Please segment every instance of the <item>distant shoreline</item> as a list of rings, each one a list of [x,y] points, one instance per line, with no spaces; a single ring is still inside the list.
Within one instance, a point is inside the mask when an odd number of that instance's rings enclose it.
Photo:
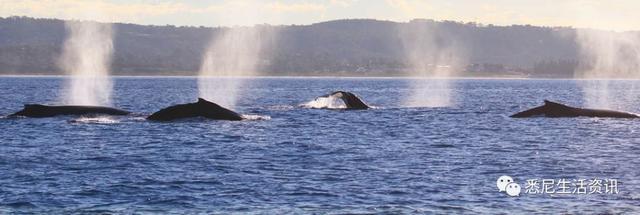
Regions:
[[[576,67],[589,62],[582,62],[578,43],[573,39],[577,34],[577,29],[568,27],[552,27],[523,25],[501,26],[421,19],[400,23],[368,19],[337,20],[298,26],[259,26],[255,28],[277,32],[277,36],[269,37],[265,42],[258,67],[264,76],[377,77],[405,77],[411,70],[440,67],[446,67],[461,77],[500,78],[528,78],[532,77],[551,78],[572,78]],[[212,28],[163,26],[151,26],[115,23],[114,27],[112,60],[109,64],[112,74],[130,76],[189,76],[197,74],[212,38],[222,35],[224,28]],[[0,18],[0,27],[7,36],[0,39],[0,74],[15,75],[63,75],[59,62],[64,42],[67,37],[64,19],[39,19],[24,17]],[[432,39],[445,46],[440,50],[424,50],[422,66],[415,65],[407,55],[412,51],[403,49],[412,38],[401,39],[399,29],[416,28],[437,29]],[[444,57],[455,59],[456,63],[445,61]]]
[[[323,79],[321,78],[332,79],[342,78],[349,79],[419,79],[422,77],[408,76],[340,76],[330,75],[322,76],[300,75],[295,76],[285,75],[259,75],[257,76],[233,76],[230,78],[276,78],[291,79],[298,78],[302,79],[307,78],[314,78]],[[464,79],[473,80],[473,79],[480,80],[587,80],[583,79],[564,77],[538,77],[516,76],[453,76],[443,79],[453,79],[466,80]],[[197,75],[111,75],[111,77],[118,78],[197,78]],[[69,75],[50,75],[46,74],[42,75],[36,74],[0,74],[0,77],[30,78],[60,78],[69,77]],[[640,79],[588,79],[591,80],[640,80]]]

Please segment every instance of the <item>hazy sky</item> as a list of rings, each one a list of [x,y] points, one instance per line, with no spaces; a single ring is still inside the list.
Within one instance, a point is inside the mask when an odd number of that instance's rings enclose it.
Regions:
[[[617,30],[640,30],[640,0],[634,0],[278,0],[105,0],[0,0],[0,16],[4,17],[16,15],[38,17],[50,17],[68,19],[88,19],[101,21],[164,25],[192,25],[196,26],[249,25],[265,23],[274,24],[309,24],[329,20],[351,18],[371,18],[383,20],[406,21],[416,18],[426,18],[438,20],[450,20],[502,25],[519,24],[526,24],[552,26],[573,26]]]

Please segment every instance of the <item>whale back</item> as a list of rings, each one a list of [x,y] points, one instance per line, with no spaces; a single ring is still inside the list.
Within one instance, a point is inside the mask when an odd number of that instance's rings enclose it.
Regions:
[[[559,103],[545,100],[544,105],[520,112],[510,116],[516,118],[532,117],[536,116],[553,117],[597,117],[620,118],[638,118],[639,116],[635,114],[617,111],[593,109],[579,108],[569,106]]]
[[[182,104],[171,106],[154,113],[147,118],[148,120],[161,121],[170,121],[179,119],[199,117],[203,117],[211,119],[220,120],[241,120],[243,119],[241,115],[237,113],[201,98],[199,98],[197,102],[194,103]]]
[[[559,103],[546,100],[544,100],[544,105],[520,112],[510,116],[511,117],[516,118],[533,117],[537,116],[554,117],[558,117],[566,114],[571,112],[572,107],[567,106]]]
[[[47,111],[48,107],[48,106],[37,104],[25,104],[23,109],[13,114],[9,115],[11,117],[19,116],[34,117],[50,117],[55,115],[50,112],[52,111]]]
[[[163,121],[169,121],[177,119],[184,118],[197,117],[197,115],[195,111],[194,112],[193,104],[178,104],[180,105],[176,105],[165,108],[158,111],[147,117],[148,120]]]
[[[225,120],[241,120],[243,119],[241,115],[235,112],[225,108],[215,103],[206,100],[198,97],[198,101],[196,104],[196,111],[202,116],[210,119]]]
[[[543,114],[547,117],[575,117],[579,116],[578,109],[573,107],[568,106],[560,103],[544,100],[544,110],[545,114]]]
[[[544,116],[546,111],[546,107],[544,106],[541,106],[520,112],[517,113],[510,116],[510,117],[517,118],[521,118],[539,116]]]
[[[38,104],[25,104],[22,110],[10,115],[10,117],[17,116],[33,117],[35,118],[52,117],[60,115],[126,115],[130,113],[130,112],[114,108],[97,106],[50,106]]]

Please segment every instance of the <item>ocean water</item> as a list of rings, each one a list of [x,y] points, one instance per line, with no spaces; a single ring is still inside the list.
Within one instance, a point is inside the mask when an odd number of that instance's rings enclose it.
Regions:
[[[436,108],[406,108],[401,103],[410,93],[411,79],[319,78],[254,78],[244,88],[236,109],[240,113],[269,117],[269,119],[234,122],[202,120],[189,120],[172,123],[145,122],[144,116],[170,105],[196,101],[197,85],[195,78],[119,78],[114,80],[114,106],[137,113],[131,116],[103,118],[61,117],[41,119],[0,119],[0,213],[255,213],[262,214],[335,213],[608,213],[637,212],[640,208],[640,120],[580,118],[554,119],[545,118],[511,119],[510,114],[542,104],[544,98],[578,106],[584,103],[579,80],[454,80],[453,106]],[[8,115],[22,108],[23,103],[57,104],[64,78],[4,77],[0,79],[0,115]],[[616,179],[619,192],[604,194],[533,194],[524,192],[527,179]],[[376,109],[361,111],[347,111],[303,108],[298,105],[335,90],[347,90],[359,95]],[[640,112],[640,101],[631,95],[640,95],[633,87],[640,81],[615,81],[613,92],[619,110]],[[524,188],[520,196],[511,197],[496,188],[496,179],[502,175],[510,175]]]

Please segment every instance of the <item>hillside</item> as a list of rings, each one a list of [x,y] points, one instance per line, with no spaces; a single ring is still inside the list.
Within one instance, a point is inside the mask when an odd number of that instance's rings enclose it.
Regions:
[[[398,29],[420,26],[437,31],[432,38],[437,44],[455,44],[463,49],[464,63],[461,68],[466,75],[483,76],[518,74],[526,74],[534,76],[570,76],[572,65],[576,64],[578,47],[575,41],[576,29],[562,27],[510,26],[497,26],[445,21],[417,20],[407,23],[371,20],[338,20],[309,25],[275,26],[259,26],[278,32],[274,40],[268,42],[269,54],[264,56],[263,75],[345,75],[360,76],[403,75],[410,69]],[[203,54],[211,37],[220,32],[221,28],[161,26],[149,26],[130,24],[114,24],[114,55],[112,69],[117,75],[193,75],[197,73]],[[58,68],[56,63],[66,34],[63,20],[51,19],[37,19],[25,17],[0,18],[0,74],[63,74]]]

